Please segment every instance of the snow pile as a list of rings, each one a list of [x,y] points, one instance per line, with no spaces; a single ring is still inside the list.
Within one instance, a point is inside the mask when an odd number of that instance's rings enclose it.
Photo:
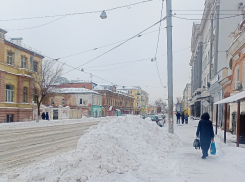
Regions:
[[[169,153],[173,152],[177,145],[179,145],[179,140],[177,136],[167,133],[165,128],[160,128],[153,122],[147,119],[145,120],[135,116],[127,116],[123,117],[113,118],[108,121],[102,121],[98,126],[94,126],[89,129],[89,132],[82,136],[78,142],[77,149],[72,152],[50,161],[43,162],[37,166],[34,165],[29,167],[28,172],[25,171],[26,176],[21,175],[14,180],[19,181],[55,181],[59,182],[68,181],[80,182],[87,181],[154,181],[161,181],[162,175],[163,163]]]

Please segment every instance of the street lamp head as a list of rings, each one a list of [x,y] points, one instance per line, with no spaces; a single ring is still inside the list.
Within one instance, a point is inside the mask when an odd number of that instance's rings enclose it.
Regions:
[[[101,16],[100,14],[101,19],[106,19],[107,17],[106,12],[104,11],[102,11]]]

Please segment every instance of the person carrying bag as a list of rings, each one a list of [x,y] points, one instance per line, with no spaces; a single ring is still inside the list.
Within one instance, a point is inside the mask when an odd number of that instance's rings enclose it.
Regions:
[[[214,145],[214,134],[212,122],[208,119],[210,119],[210,117],[208,113],[204,113],[201,117],[201,119],[198,124],[196,135],[198,137],[200,133],[200,139],[201,147],[203,155],[201,158],[205,160],[208,155],[208,151],[210,147],[211,142],[211,140],[213,144],[211,145]],[[214,149],[213,147],[212,150]]]

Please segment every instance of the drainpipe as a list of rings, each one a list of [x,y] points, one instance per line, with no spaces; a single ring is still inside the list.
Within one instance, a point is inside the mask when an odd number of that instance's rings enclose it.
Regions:
[[[217,0],[216,11],[216,22],[215,37],[215,45],[214,50],[215,48],[214,52],[215,50],[214,63],[214,75],[216,75],[218,70],[217,68],[218,64],[218,54],[219,44],[218,46],[219,42],[219,22],[220,14],[219,16],[220,12],[220,0]]]
[[[211,80],[212,76],[211,72],[212,68],[211,70],[212,60],[212,53],[213,55],[212,51],[213,43],[212,44],[213,34],[213,16],[212,14],[211,21],[210,36],[210,46],[209,61],[209,83]]]

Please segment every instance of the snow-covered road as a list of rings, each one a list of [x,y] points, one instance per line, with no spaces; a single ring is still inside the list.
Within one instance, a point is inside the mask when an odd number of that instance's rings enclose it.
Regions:
[[[206,160],[201,159],[201,150],[195,150],[192,145],[194,140],[198,121],[190,120],[188,125],[175,125],[175,135],[167,133],[167,124],[162,129],[149,119],[144,120],[136,116],[129,116],[125,117],[118,117],[102,119],[99,124],[90,128],[78,141],[76,149],[68,153],[51,157],[25,167],[0,173],[0,182],[18,182],[22,181],[29,182],[41,181],[54,182],[131,182],[207,182],[228,182],[232,181],[239,182],[244,182],[245,176],[245,148],[235,148],[233,143],[224,144],[217,135],[215,138],[217,153],[214,157],[210,155]]]
[[[68,123],[61,125],[56,125],[51,121],[45,125],[44,123],[34,123],[36,122],[28,123],[21,123],[22,127],[25,126],[24,128],[20,129],[11,125],[7,125],[8,129],[2,127],[0,134],[0,171],[9,170],[13,168],[26,166],[36,161],[49,157],[61,154],[75,149],[79,139],[84,133],[87,129],[94,125],[98,125],[99,119],[87,122],[81,122]]]

